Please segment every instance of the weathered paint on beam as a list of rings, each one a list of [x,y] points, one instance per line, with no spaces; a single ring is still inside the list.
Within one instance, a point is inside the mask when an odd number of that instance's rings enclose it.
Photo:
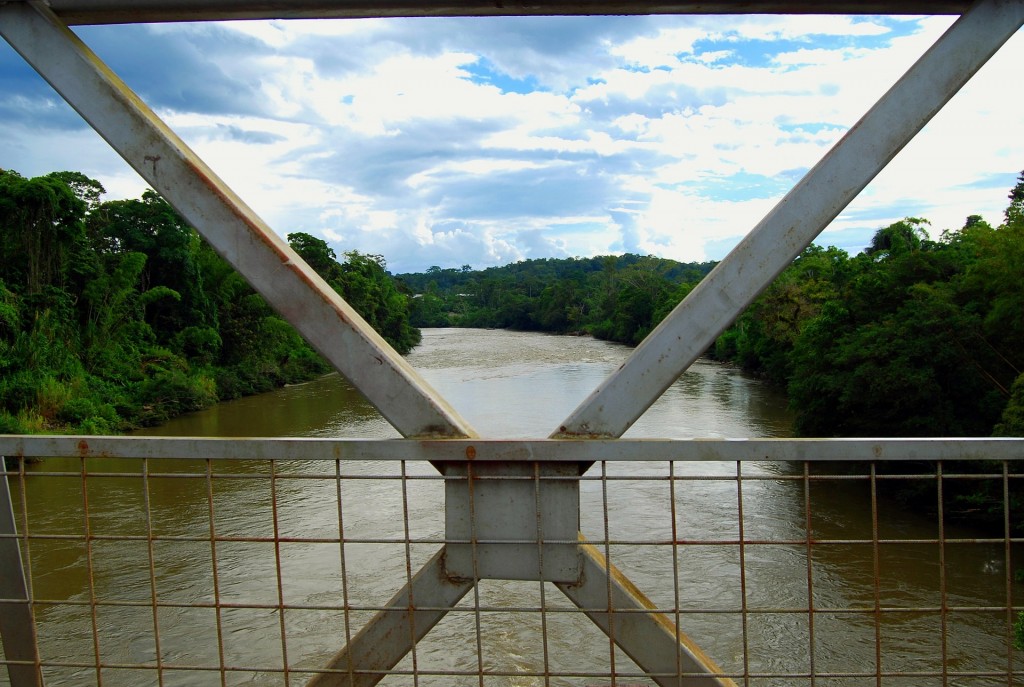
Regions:
[[[147,459],[351,461],[428,461],[434,463],[574,463],[600,461],[619,462],[643,461],[728,462],[765,461],[876,462],[977,460],[1024,461],[1024,438],[804,439],[679,439],[509,440],[491,439],[407,440],[303,438],[230,439],[222,438],[5,435],[0,436],[0,455],[34,458],[61,456],[90,458]]]
[[[211,244],[234,268],[340,372],[354,384],[403,436],[475,436],[475,432],[363,319],[268,226],[89,49],[40,2],[0,4],[0,33],[103,138]]]
[[[50,5],[60,18],[70,24],[94,24],[249,19],[476,16],[547,15],[755,14],[961,14],[971,5],[969,0],[678,0],[514,0],[506,2],[499,0],[268,0],[253,2],[244,0],[51,0]]]
[[[791,263],[1024,23],[1024,0],[981,0],[962,16],[699,284],[690,293],[631,354],[627,361],[596,389],[554,432],[551,436],[621,436],[714,341],[773,280]]]
[[[445,550],[443,547],[387,604],[388,609],[379,613],[352,639],[351,643],[339,652],[330,660],[325,669],[336,672],[320,672],[307,683],[308,687],[370,687],[377,684],[386,676],[386,672],[371,672],[391,670],[429,630],[437,624],[474,586],[473,579],[450,578],[446,573],[444,564]]]

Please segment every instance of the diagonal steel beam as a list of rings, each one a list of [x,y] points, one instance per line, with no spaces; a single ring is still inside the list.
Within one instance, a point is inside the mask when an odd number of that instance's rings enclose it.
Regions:
[[[218,177],[157,115],[41,2],[0,2],[0,34],[51,84],[55,90],[259,292],[276,311],[288,320],[336,369],[349,379],[404,437],[476,437],[476,432],[318,275]],[[395,663],[412,650],[415,642],[448,611],[438,611],[430,623],[419,624],[423,614],[380,612],[342,654],[354,657],[356,669],[388,669],[375,646],[377,636],[390,636]],[[416,590],[408,585],[395,598],[410,597]],[[429,579],[432,570],[425,568],[415,579]],[[473,586],[459,586],[459,598]],[[415,621],[416,632],[408,632],[408,623]],[[30,623],[24,631],[35,631]]]
[[[370,687],[377,684],[409,653],[412,645],[422,639],[475,585],[472,579],[453,578],[448,575],[444,565],[445,551],[443,547],[423,567],[387,604],[388,610],[382,611],[352,639],[351,643],[332,658],[326,667],[327,672],[319,673],[307,683],[307,687]]]
[[[475,432],[375,331],[268,226],[87,47],[42,2],[0,2],[0,33],[25,60],[157,191],[283,316],[340,372],[351,381],[403,436],[475,437]]]
[[[1024,23],[1024,3],[1020,0],[978,0],[859,121],[632,353],[629,359],[574,410],[552,436],[621,436],[743,311],[858,194],[971,77]]]
[[[951,27],[794,188],[635,350],[626,363],[601,384],[554,433],[551,437],[620,437],[712,343],[780,272],[830,223],[999,48],[1024,24],[1024,0],[980,0]],[[676,677],[656,678],[658,684],[730,685],[732,680],[711,678],[719,670],[663,615],[646,612],[650,602],[623,576],[605,563],[596,549],[583,544],[585,575],[582,584],[558,586],[581,609],[605,601],[608,613],[587,613],[643,669],[655,675],[676,669],[664,662],[678,655],[681,666],[710,677],[685,681]],[[613,616],[612,607],[628,611]]]
[[[556,583],[557,587],[619,646],[639,666],[659,685],[666,687],[736,687],[736,683],[664,614],[651,610],[657,607],[592,545],[584,542],[581,534],[580,550],[583,563],[583,571],[580,580],[574,583]]]

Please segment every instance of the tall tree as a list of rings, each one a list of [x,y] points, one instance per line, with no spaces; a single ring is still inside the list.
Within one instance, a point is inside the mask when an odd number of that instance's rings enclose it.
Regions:
[[[190,327],[215,327],[216,312],[206,293],[197,259],[201,241],[197,233],[155,192],[147,189],[139,200],[121,200],[102,203],[90,217],[104,241],[108,254],[116,255],[131,252],[141,253],[147,257],[137,287],[140,292],[149,292],[155,285],[173,291],[177,296],[147,300],[146,319],[161,343],[170,344],[178,333]]]
[[[84,222],[87,206],[60,178],[49,177],[25,178],[15,172],[0,170],[0,227],[4,228],[0,240],[0,276],[11,288],[21,290],[27,296],[38,296],[48,287],[63,289],[67,283],[75,257],[83,251],[85,235]]]

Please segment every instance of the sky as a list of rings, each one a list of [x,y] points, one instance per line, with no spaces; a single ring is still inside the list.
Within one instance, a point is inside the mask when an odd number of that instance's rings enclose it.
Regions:
[[[121,77],[280,235],[302,231],[325,239],[339,256],[350,250],[382,255],[392,273],[425,271],[429,266],[486,268],[527,259],[637,253],[688,261],[720,260],[953,22],[951,17],[803,16],[721,16],[445,18],[250,22],[78,27],[74,31]],[[1024,64],[1024,32],[1019,32],[819,237],[818,242],[858,253],[877,230],[907,216],[926,218],[934,238],[976,213],[998,226],[1024,162],[1024,100],[1019,87],[1019,65]],[[31,177],[62,170],[80,171],[104,184],[107,200],[139,197],[147,186],[5,42],[0,42],[0,167]]]

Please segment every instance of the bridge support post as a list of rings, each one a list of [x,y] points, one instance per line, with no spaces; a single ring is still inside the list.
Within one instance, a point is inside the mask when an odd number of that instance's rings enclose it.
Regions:
[[[26,577],[17,536],[17,531],[4,457],[0,455],[0,633],[5,657],[8,662],[7,669],[12,687],[42,687],[42,679],[39,667],[39,658],[35,623],[31,608]]]

